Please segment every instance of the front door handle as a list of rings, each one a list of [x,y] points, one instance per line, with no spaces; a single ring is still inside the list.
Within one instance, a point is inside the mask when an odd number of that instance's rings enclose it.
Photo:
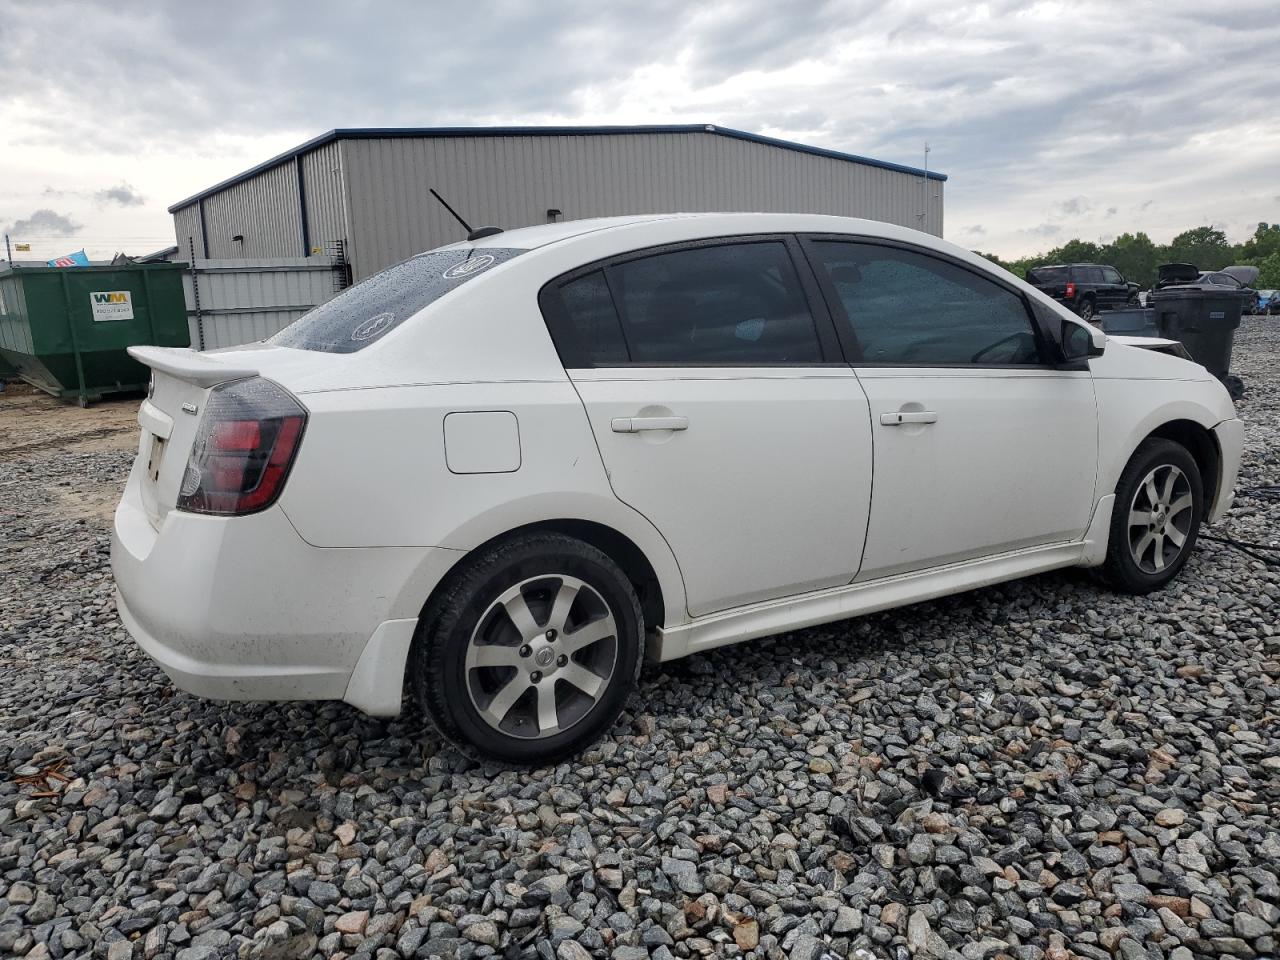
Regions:
[[[635,433],[643,431],[655,431],[659,430],[682,431],[688,429],[689,422],[687,417],[680,416],[650,417],[614,418],[611,422],[611,428],[614,433]]]
[[[881,413],[880,418],[881,425],[890,426],[897,426],[907,424],[929,424],[937,422],[938,416],[936,412],[929,411],[907,412],[900,411],[891,413]]]

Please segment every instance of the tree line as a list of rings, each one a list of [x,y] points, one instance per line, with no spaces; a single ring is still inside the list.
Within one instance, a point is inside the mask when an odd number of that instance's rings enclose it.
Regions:
[[[1023,278],[1027,269],[1049,264],[1096,263],[1114,266],[1128,279],[1148,289],[1156,282],[1158,265],[1169,263],[1190,263],[1205,271],[1218,270],[1229,265],[1251,265],[1259,267],[1260,273],[1254,287],[1258,289],[1280,289],[1280,223],[1271,224],[1260,222],[1251,238],[1238,245],[1229,243],[1223,231],[1210,227],[1198,227],[1179,233],[1169,244],[1155,244],[1145,232],[1124,233],[1105,244],[1075,239],[1044,253],[1007,261],[987,252],[973,251]]]

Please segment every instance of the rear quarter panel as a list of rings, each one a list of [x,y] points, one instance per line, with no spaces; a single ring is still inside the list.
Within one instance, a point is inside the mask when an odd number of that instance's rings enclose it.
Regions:
[[[684,587],[671,549],[648,521],[613,495],[581,402],[568,378],[556,382],[464,383],[333,391],[305,396],[312,417],[280,505],[303,539],[317,547],[446,547],[464,553],[515,528],[547,520],[578,519],[601,523],[628,537],[643,551],[656,571],[669,611],[684,610]],[[518,469],[506,472],[457,474],[446,463],[445,419],[451,412],[508,411],[516,416],[520,444]]]

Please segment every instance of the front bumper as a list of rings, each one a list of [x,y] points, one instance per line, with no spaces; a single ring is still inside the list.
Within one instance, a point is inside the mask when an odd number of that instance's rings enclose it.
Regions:
[[[157,531],[145,515],[135,478],[131,478],[115,517],[111,550],[120,617],[132,637],[180,688],[197,696],[228,700],[345,699],[370,713],[393,714],[399,711],[405,658],[420,606],[447,565],[439,555],[455,553],[424,548],[316,548],[303,541],[278,506],[248,517],[222,518],[169,511]]]
[[[1208,511],[1206,519],[1208,523],[1218,523],[1233,504],[1243,447],[1244,433],[1244,424],[1242,420],[1233,418],[1221,422],[1213,428],[1220,454],[1217,491],[1214,502]]]

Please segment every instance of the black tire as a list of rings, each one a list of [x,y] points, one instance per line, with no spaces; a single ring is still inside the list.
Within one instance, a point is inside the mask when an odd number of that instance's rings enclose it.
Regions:
[[[1141,443],[1124,470],[1117,485],[1111,522],[1107,557],[1099,572],[1106,583],[1117,591],[1141,595],[1162,588],[1176,576],[1194,548],[1203,514],[1203,483],[1195,460],[1183,446],[1168,439],[1152,438]],[[1189,519],[1182,544],[1176,547],[1177,553],[1162,552],[1160,569],[1144,569],[1144,565],[1155,566],[1155,550],[1164,548],[1165,536],[1138,551],[1144,559],[1140,562],[1135,556],[1135,548],[1143,543],[1144,531],[1141,526],[1131,525],[1131,515],[1136,503],[1139,513],[1149,500],[1145,492],[1140,492],[1148,476],[1169,467],[1176,468],[1186,479],[1191,502]],[[1168,529],[1172,519],[1163,526],[1152,524],[1152,530]],[[1146,560],[1146,549],[1152,549],[1152,561]]]
[[[616,721],[637,681],[642,662],[644,630],[643,614],[633,586],[619,567],[603,552],[581,541],[552,531],[518,536],[489,547],[457,569],[423,612],[407,665],[415,700],[443,735],[472,757],[522,765],[545,765],[575,754],[598,739]],[[490,674],[472,675],[478,668],[467,669],[468,650],[477,631],[497,629],[518,637],[513,619],[500,622],[497,599],[518,585],[533,583],[525,606],[537,623],[547,624],[552,613],[547,594],[554,591],[558,576],[583,582],[595,593],[583,592],[591,604],[603,603],[617,628],[611,672],[590,706],[583,706],[578,688],[570,685],[568,695],[584,713],[560,731],[543,737],[521,737],[493,726],[481,712],[476,685],[490,679]],[[497,667],[496,687],[517,676],[525,684],[524,668],[537,669],[532,656],[517,668]],[[536,708],[541,690],[526,691],[507,710]],[[530,645],[515,638],[509,645],[525,657]],[[554,681],[551,697],[565,690],[565,683]],[[573,637],[567,629],[561,639]]]
[[[1080,304],[1079,313],[1080,317],[1088,322],[1094,322],[1097,315],[1096,303],[1092,297],[1085,297]]]

